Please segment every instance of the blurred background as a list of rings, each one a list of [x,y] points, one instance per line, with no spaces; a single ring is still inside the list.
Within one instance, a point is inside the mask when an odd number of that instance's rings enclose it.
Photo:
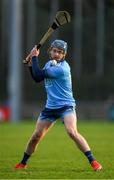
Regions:
[[[114,121],[114,55],[113,51],[114,43],[114,0],[69,0],[24,0],[1,0],[0,3],[0,121],[18,121],[25,119],[37,118],[39,113],[45,105],[46,95],[43,83],[37,84],[32,80],[27,67],[21,62],[27,55],[35,44],[37,44],[52,22],[55,15],[58,10],[67,10],[71,15],[71,23],[59,28],[43,46],[41,49],[40,60],[40,65],[42,68],[44,64],[48,59],[47,50],[51,41],[53,41],[55,38],[62,39],[68,42],[68,54],[67,56],[68,62],[71,66],[72,70],[73,88],[74,96],[77,103],[77,110],[78,118],[86,120],[97,120],[97,119]]]

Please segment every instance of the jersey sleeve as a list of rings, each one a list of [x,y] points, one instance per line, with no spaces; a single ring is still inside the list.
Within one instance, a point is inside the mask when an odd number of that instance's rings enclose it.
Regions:
[[[47,68],[45,68],[45,74],[48,76],[46,77],[53,78],[58,78],[64,75],[64,72],[61,66],[51,66]]]
[[[38,58],[34,56],[33,58],[32,56],[32,67],[29,67],[29,68],[31,75],[35,82],[40,82],[44,80],[47,76],[45,74],[45,70],[44,69],[40,69],[38,62]]]

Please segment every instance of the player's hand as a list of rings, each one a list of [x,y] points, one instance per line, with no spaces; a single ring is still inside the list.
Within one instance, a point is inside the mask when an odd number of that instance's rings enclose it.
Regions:
[[[38,57],[40,52],[39,49],[37,51],[37,45],[35,45],[33,49],[32,49],[30,53],[26,58],[24,61],[24,63],[28,65],[29,66],[33,65],[32,64],[32,58],[33,56],[37,56]]]
[[[32,50],[31,49],[30,55],[32,59],[33,56],[37,56],[38,57],[40,53],[40,51],[41,50],[37,49],[37,45],[36,44]]]

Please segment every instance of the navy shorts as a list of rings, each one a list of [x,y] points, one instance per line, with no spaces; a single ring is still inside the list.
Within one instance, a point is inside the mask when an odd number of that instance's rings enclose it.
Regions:
[[[47,120],[51,122],[53,122],[60,118],[63,120],[65,116],[71,113],[75,113],[75,107],[71,106],[67,106],[57,109],[52,109],[46,108],[40,113],[39,118],[41,120]]]

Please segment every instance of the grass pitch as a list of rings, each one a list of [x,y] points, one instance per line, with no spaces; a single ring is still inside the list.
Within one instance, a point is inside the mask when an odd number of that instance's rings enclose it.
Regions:
[[[25,146],[35,127],[35,122],[27,123],[11,124],[5,123],[1,123],[0,126],[0,179],[113,179],[114,177],[114,123],[98,122],[99,123],[91,122],[78,122],[78,128],[80,132],[87,140],[90,145],[93,152],[96,158],[100,161],[103,166],[103,170],[99,172],[94,172],[90,166],[85,156],[78,149],[75,145],[73,141],[69,138],[65,131],[64,126],[61,122],[57,122],[54,127],[50,130],[44,139],[40,144],[33,156],[30,159],[28,165],[28,169],[24,170],[14,170],[14,165],[19,162],[22,157]]]

